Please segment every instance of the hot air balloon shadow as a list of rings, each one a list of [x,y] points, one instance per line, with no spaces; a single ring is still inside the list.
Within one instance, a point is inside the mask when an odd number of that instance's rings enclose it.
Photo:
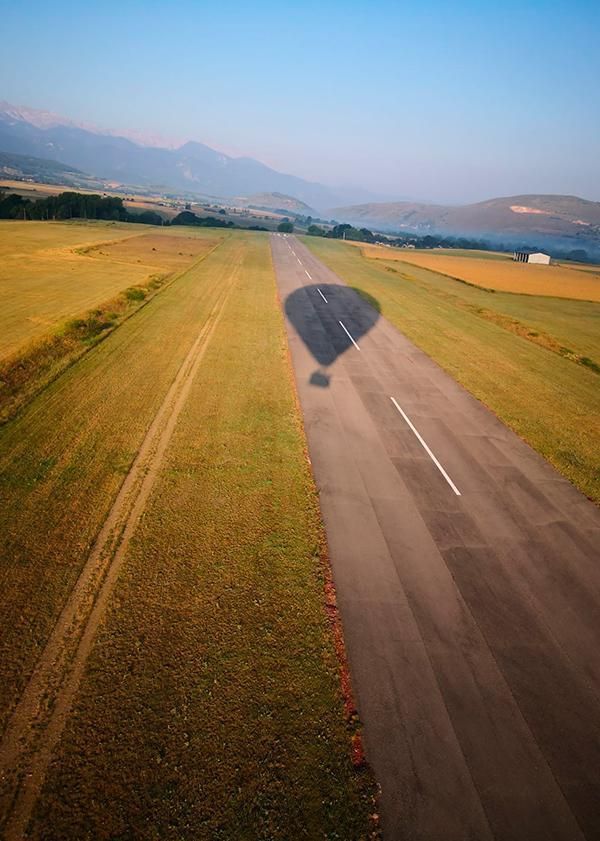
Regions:
[[[340,324],[340,319],[358,345],[360,340],[375,324],[380,316],[380,306],[378,301],[368,294],[348,286],[336,284],[316,284],[299,288],[287,297],[285,303],[285,311],[288,318],[319,366],[312,374],[309,381],[314,386],[325,388],[330,385],[330,376],[326,370],[343,354],[354,345],[352,340]]]

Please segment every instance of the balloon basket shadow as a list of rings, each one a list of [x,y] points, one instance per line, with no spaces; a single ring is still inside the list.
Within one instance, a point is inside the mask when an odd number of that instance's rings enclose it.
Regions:
[[[319,369],[314,371],[309,380],[310,384],[318,387],[325,388],[329,387],[330,381],[330,377],[321,370]]]

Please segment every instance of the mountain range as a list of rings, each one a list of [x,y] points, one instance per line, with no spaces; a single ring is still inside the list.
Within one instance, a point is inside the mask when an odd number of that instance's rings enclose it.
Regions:
[[[41,174],[55,183],[65,176],[65,183],[81,186],[100,178],[107,187],[139,187],[148,190],[223,199],[239,204],[325,218],[390,232],[474,237],[504,244],[508,247],[529,244],[550,249],[586,249],[590,254],[600,258],[600,204],[573,196],[549,195],[522,195],[492,199],[474,204],[455,206],[410,201],[380,202],[364,190],[338,189],[279,172],[252,158],[228,156],[199,142],[189,141],[175,148],[156,138],[143,138],[133,131],[127,137],[87,124],[81,124],[49,112],[16,106],[0,100],[0,171],[8,175],[18,166],[23,173]]]
[[[368,200],[374,197],[365,190],[338,189],[279,172],[252,158],[228,156],[196,141],[190,141],[175,149],[158,146],[153,141],[146,144],[43,111],[16,106],[0,101],[0,151],[38,158],[47,158],[112,182],[166,191],[172,191],[225,198],[269,192],[277,192],[293,196],[312,208],[322,209],[343,202]]]

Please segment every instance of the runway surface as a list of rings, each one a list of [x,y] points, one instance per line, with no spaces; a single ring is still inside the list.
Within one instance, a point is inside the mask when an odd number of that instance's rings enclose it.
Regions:
[[[272,235],[272,251],[315,480],[318,486],[355,694],[364,729],[367,756],[382,789],[381,814],[384,839],[546,841],[600,838],[600,512],[540,457],[381,316],[293,236]]]

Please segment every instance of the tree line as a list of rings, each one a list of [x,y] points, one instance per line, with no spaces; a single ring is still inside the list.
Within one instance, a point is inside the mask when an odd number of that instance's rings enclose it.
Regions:
[[[387,238],[377,235],[368,229],[364,228],[358,229],[349,224],[336,224],[332,227],[328,229],[316,224],[311,224],[308,226],[307,233],[312,236],[317,236],[336,239],[345,239],[362,242],[372,243],[388,241]]]
[[[545,249],[534,243],[509,243],[456,236],[452,237],[428,234],[423,236],[411,234],[391,236],[376,234],[365,228],[356,228],[349,224],[334,224],[329,230],[316,224],[310,224],[307,230],[308,235],[337,239],[344,239],[375,244],[380,243],[396,247],[412,246],[417,249],[448,248],[456,249],[507,252],[518,250],[534,252]],[[586,250],[581,248],[574,249],[552,248],[551,253],[554,258],[582,262],[591,262],[592,259]]]
[[[329,230],[316,224],[311,224],[307,230],[308,235],[337,239],[343,239],[374,244],[380,243],[398,247],[410,245],[420,249],[426,249],[438,247],[460,248],[467,249],[490,250],[491,246],[489,242],[481,240],[430,235],[421,236],[408,234],[394,237],[377,234],[366,228],[358,228],[346,223],[341,224],[335,224]]]
[[[164,222],[160,214],[149,210],[133,215],[124,207],[122,198],[73,192],[64,192],[54,196],[32,200],[16,194],[7,194],[0,192],[0,218],[22,220],[52,220],[85,219],[132,222],[147,224],[160,225]]]
[[[123,198],[73,192],[64,192],[54,196],[32,200],[13,193],[7,194],[0,190],[0,219],[29,220],[51,220],[62,221],[72,219],[81,219],[129,222],[153,225],[176,225],[226,228],[237,228],[234,222],[210,216],[200,217],[188,210],[181,212],[171,220],[165,220],[158,212],[147,210],[137,213],[132,213],[123,205]],[[266,231],[266,228],[256,225],[248,229]]]

